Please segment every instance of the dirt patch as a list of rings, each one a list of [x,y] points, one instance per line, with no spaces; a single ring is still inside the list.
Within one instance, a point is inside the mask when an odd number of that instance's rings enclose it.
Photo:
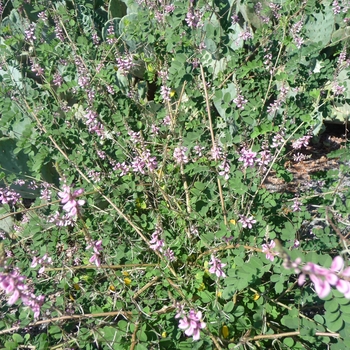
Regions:
[[[308,189],[323,185],[312,179],[312,175],[330,170],[339,168],[339,163],[337,158],[330,158],[326,155],[336,150],[345,147],[348,136],[348,131],[344,125],[327,125],[325,131],[318,139],[314,140],[306,147],[298,151],[305,157],[303,160],[297,161],[294,159],[297,152],[291,149],[289,151],[288,159],[284,165],[285,169],[289,171],[293,176],[293,180],[288,182],[276,176],[276,171],[271,171],[264,182],[263,187],[272,192],[279,192],[286,191],[295,193],[298,192],[302,192]]]

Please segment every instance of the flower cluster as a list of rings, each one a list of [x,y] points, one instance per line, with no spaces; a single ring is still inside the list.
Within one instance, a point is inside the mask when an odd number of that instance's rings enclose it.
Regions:
[[[242,225],[243,228],[247,228],[251,229],[253,224],[255,224],[257,221],[252,217],[253,216],[249,217],[242,215],[240,215],[240,217],[239,221]]]
[[[272,114],[278,111],[278,110],[282,105],[285,102],[289,88],[285,86],[282,86],[280,89],[280,93],[277,100],[276,100],[268,106],[267,111],[270,114]]]
[[[272,251],[275,247],[275,243],[272,239],[269,244],[262,244],[262,252],[266,254],[266,259],[271,260],[269,261],[274,261],[275,253]]]
[[[112,45],[117,42],[117,38],[115,38],[115,34],[114,25],[112,22],[107,29],[107,37],[106,42],[110,45]]]
[[[350,299],[350,283],[349,279],[350,275],[350,267],[344,268],[344,259],[340,256],[336,256],[333,260],[330,268],[328,269],[311,262],[302,265],[300,257],[292,262],[288,260],[284,262],[285,268],[294,268],[296,274],[300,274],[298,278],[298,283],[300,286],[304,284],[306,280],[307,275],[313,283],[317,294],[321,298],[325,298],[331,291],[331,286],[335,286],[338,291],[343,294],[345,298]]]
[[[30,266],[31,268],[35,268],[38,265],[42,265],[39,270],[38,273],[40,274],[44,272],[47,265],[52,265],[52,258],[47,255],[48,254],[44,254],[43,257],[40,258],[34,257]]]
[[[37,318],[40,313],[40,309],[44,301],[45,297],[43,296],[36,296],[28,290],[28,286],[24,284],[25,276],[20,276],[17,271],[13,271],[6,274],[0,272],[0,288],[5,291],[6,294],[11,296],[10,297],[7,304],[11,305],[21,298],[24,305],[30,307],[34,313],[34,317]]]
[[[345,90],[345,87],[344,86],[340,86],[338,83],[334,82],[332,88],[332,90],[335,96],[338,96],[344,94]]]
[[[341,1],[339,5],[339,2],[336,0],[334,0],[332,4],[333,13],[336,15],[341,13],[342,12],[346,14],[350,7],[350,5],[349,1]]]
[[[227,265],[223,263],[213,255],[211,255],[211,259],[209,263],[210,267],[209,272],[213,274],[217,274],[215,275],[220,278],[221,277],[225,278],[226,276],[226,275],[222,269],[222,268],[226,266]]]
[[[254,7],[255,12],[258,16],[262,22],[266,24],[269,23],[270,19],[270,18],[262,13],[264,12],[263,10],[262,3],[258,1]]]
[[[171,99],[171,88],[168,87],[164,85],[162,85],[160,89],[160,93],[163,100],[169,102]]]
[[[253,167],[255,164],[257,160],[257,153],[250,150],[244,147],[241,151],[239,161],[243,162],[243,166],[244,168]]]
[[[300,49],[304,42],[304,40],[300,35],[300,33],[302,29],[303,24],[303,20],[301,20],[299,21],[293,25],[290,32],[293,38],[294,43],[295,43],[297,48]]]
[[[198,28],[203,26],[203,23],[201,22],[203,15],[203,13],[198,10],[195,10],[191,7],[187,12],[185,20],[187,24],[190,28]]]
[[[152,233],[152,238],[149,243],[150,243],[150,248],[153,250],[161,252],[163,251],[164,241],[158,237],[162,234],[162,229],[158,227],[157,227],[153,234]]]
[[[199,311],[197,312],[193,309],[190,310],[186,316],[185,312],[183,310],[183,306],[178,309],[178,313],[175,316],[176,319],[181,318],[179,321],[179,328],[185,331],[186,336],[192,336],[195,341],[200,339],[200,329],[204,329],[206,327],[206,323],[202,321],[202,313]]]
[[[117,60],[117,66],[122,75],[127,75],[134,66],[133,57],[131,56],[126,56],[125,58],[117,57],[116,62]]]
[[[96,266],[99,267],[101,266],[101,257],[100,250],[101,252],[103,248],[102,245],[102,240],[97,240],[99,241],[91,241],[89,245],[86,248],[86,250],[92,248],[94,253],[90,259],[89,260],[90,263],[95,263]]]
[[[133,162],[132,160],[131,166],[134,172],[138,172],[142,174],[145,174],[145,168],[152,172],[153,171],[157,168],[158,164],[156,158],[157,157],[153,157],[148,149],[146,149],[140,154],[142,155],[137,155],[135,156]]]
[[[219,167],[219,175],[223,176],[225,180],[228,180],[230,176],[229,174],[230,172],[230,166],[228,160],[225,158],[222,162],[218,167]]]
[[[38,18],[44,22],[46,23],[48,20],[47,14],[43,11],[39,13],[38,14]]]
[[[236,104],[237,108],[244,110],[242,109],[244,109],[244,105],[247,104],[248,100],[244,98],[244,96],[240,94],[238,94],[238,96],[232,101]]]
[[[81,206],[85,204],[85,200],[79,200],[75,199],[79,196],[81,196],[84,191],[82,188],[74,191],[75,192],[71,193],[71,187],[65,184],[63,186],[63,191],[57,193],[60,198],[62,198],[61,203],[64,204],[63,209],[65,211],[66,211],[68,216],[73,218],[74,216],[75,218],[79,211],[79,206]]]
[[[18,193],[8,188],[0,188],[0,203],[3,204],[9,204],[14,205],[18,202],[20,201],[21,197]]]
[[[271,147],[272,148],[277,148],[281,146],[284,142],[284,130],[281,130],[280,132],[273,136]]]
[[[122,163],[118,162],[113,165],[113,169],[114,171],[119,170],[121,171],[120,176],[124,176],[128,174],[130,170],[130,167],[124,162]]]
[[[298,200],[300,199],[296,197],[295,199],[294,197],[292,208],[293,212],[296,212],[301,211],[301,206],[302,204],[300,200]]]
[[[57,38],[62,42],[64,41],[65,37],[61,26],[59,22],[59,19],[57,18],[54,19],[55,25],[55,33]]]
[[[63,82],[63,77],[57,72],[56,72],[53,77],[53,83],[54,85],[59,87],[62,86]]]
[[[34,24],[30,24],[28,28],[25,30],[25,34],[26,40],[27,40],[31,43],[33,43],[36,38],[35,33],[35,24],[33,23]]]
[[[175,160],[178,165],[185,164],[189,162],[188,158],[186,154],[186,153],[188,149],[187,147],[182,146],[174,149],[174,151],[173,156]]]
[[[175,261],[176,259],[176,258],[172,249],[168,248],[164,251],[164,256],[167,260],[171,261]]]
[[[98,116],[97,113],[90,110],[87,110],[87,112],[84,116],[87,120],[86,119],[86,124],[90,133],[95,133],[102,138],[104,138],[105,134],[104,131],[104,127],[102,123],[98,120]]]
[[[47,222],[51,223],[55,223],[55,225],[59,227],[74,226],[75,222],[75,221],[68,213],[64,215],[61,216],[59,212],[57,210],[54,214],[48,217]]]
[[[32,62],[31,71],[34,73],[36,73],[36,76],[42,76],[44,74],[44,70],[38,63]]]
[[[294,150],[301,149],[303,147],[307,147],[312,136],[308,135],[306,135],[298,139],[292,143],[292,147]]]

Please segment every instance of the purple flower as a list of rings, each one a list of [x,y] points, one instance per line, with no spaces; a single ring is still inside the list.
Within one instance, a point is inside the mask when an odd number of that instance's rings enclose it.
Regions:
[[[36,38],[35,33],[35,24],[31,24],[27,29],[26,31],[25,29],[25,34],[26,40],[27,40],[32,43],[33,43]]]
[[[25,276],[20,276],[17,271],[13,271],[7,274],[0,273],[0,289],[4,290],[6,294],[10,295],[8,302],[9,305],[11,305],[21,298],[24,305],[29,307],[33,310],[35,319],[39,316],[41,307],[44,301],[44,296],[36,296],[28,290],[28,286],[24,284]]]
[[[262,247],[262,252],[266,254],[266,259],[273,261],[274,261],[275,253],[274,254],[272,250],[275,246],[275,243],[272,239],[269,244],[263,244]]]
[[[171,123],[171,118],[168,114],[166,117],[165,116],[162,122],[163,124],[168,126],[171,125],[172,121]]]
[[[217,277],[221,277],[225,278],[226,276],[226,275],[222,269],[222,268],[226,266],[227,265],[223,263],[213,255],[211,255],[211,259],[209,263],[211,266],[209,270],[210,273],[216,274]]]
[[[332,89],[335,96],[338,96],[344,94],[345,90],[345,87],[344,86],[340,86],[337,82],[333,83],[333,85]]]
[[[223,176],[225,180],[228,180],[230,176],[229,177],[230,170],[230,166],[227,160],[228,159],[224,159],[224,160],[219,166],[220,172],[219,170],[219,175]]]
[[[293,213],[294,212],[296,212],[301,211],[301,207],[302,203],[300,202],[299,198],[294,198],[294,202],[292,206]]]
[[[134,66],[133,57],[130,55],[123,58],[119,57],[115,60],[117,60],[117,66],[122,75],[127,75]]]
[[[63,206],[63,210],[66,211],[68,216],[71,217],[75,217],[77,214],[79,210],[79,206],[81,206],[85,204],[85,200],[76,200],[77,197],[81,195],[85,191],[82,188],[74,191],[75,192],[71,193],[71,189],[68,185],[63,185],[63,191],[59,192],[58,191],[58,196],[62,198],[61,203],[66,205]]]
[[[271,148],[277,148],[283,144],[284,140],[284,132],[283,130],[281,131],[273,137],[272,142]]]
[[[0,203],[3,204],[9,204],[14,205],[18,202],[19,202],[21,198],[20,196],[21,195],[16,192],[8,188],[0,188]]]
[[[330,268],[328,269],[313,263],[309,262],[302,266],[301,259],[297,258],[294,262],[289,262],[285,264],[285,268],[294,268],[296,273],[300,273],[298,279],[298,283],[300,286],[304,284],[306,280],[307,275],[313,283],[315,288],[315,291],[320,298],[326,297],[331,291],[331,286],[335,286],[338,291],[343,294],[345,298],[350,299],[350,283],[348,279],[350,275],[350,268],[348,267],[344,269],[344,259],[340,256],[336,256],[333,260]]]
[[[167,248],[164,252],[164,256],[170,261],[175,261],[176,259],[173,251],[169,248]]]
[[[236,105],[239,108],[243,110],[244,109],[244,105],[247,104],[248,100],[245,99],[243,95],[239,94],[233,101]]]
[[[152,234],[152,238],[149,243],[150,243],[150,248],[153,250],[162,252],[163,248],[162,247],[164,246],[164,242],[163,240],[159,238],[159,236],[162,232],[163,231],[159,228],[156,228],[155,232]]]
[[[341,8],[337,0],[334,0],[332,4],[333,13],[336,15],[340,13],[341,13]]]
[[[259,151],[260,158],[257,159],[257,161],[258,165],[263,167],[264,169],[265,167],[265,166],[269,165],[272,159],[272,156],[270,151],[268,150],[264,150],[260,152]]]
[[[243,228],[247,228],[251,229],[252,228],[252,224],[256,223],[256,220],[251,216],[252,217],[247,217],[243,215],[240,215],[240,217],[239,221],[242,225]]]
[[[50,257],[46,254],[43,254],[45,255],[41,258],[34,257],[30,266],[31,268],[35,268],[38,265],[42,265],[39,270],[38,273],[40,274],[44,272],[47,265],[52,265],[52,258]]]
[[[63,82],[63,79],[61,75],[57,72],[54,75],[53,79],[53,83],[54,85],[59,87],[62,86]]]
[[[91,241],[89,245],[85,248],[88,249],[92,248],[94,253],[90,259],[89,260],[90,263],[95,263],[96,266],[99,267],[101,266],[101,259],[100,250],[101,252],[103,248],[102,245],[102,240],[97,240],[99,241]]]
[[[175,160],[178,165],[185,164],[189,162],[188,158],[186,155],[187,149],[188,151],[187,147],[185,147],[181,146],[174,149],[174,151],[173,156]]]
[[[171,97],[170,95],[171,91],[171,89],[170,88],[165,86],[166,85],[162,85],[160,89],[161,90],[160,93],[164,101],[170,101]]]
[[[206,148],[199,145],[195,145],[193,149],[195,153],[198,157],[201,157],[202,155],[202,151]]]
[[[185,330],[185,334],[188,336],[193,336],[193,340],[199,340],[200,338],[200,329],[204,329],[206,327],[206,323],[202,322],[202,313],[199,311],[196,313],[194,309],[191,309],[188,314],[187,316],[183,315],[179,322],[179,327],[181,330]]]
[[[197,28],[203,26],[203,25],[201,22],[203,14],[198,10],[193,10],[193,8],[190,8],[187,13],[186,16],[185,20],[187,24],[190,28]]]
[[[54,20],[55,24],[55,32],[56,36],[59,40],[63,42],[65,38],[64,35],[63,31],[59,22],[59,19],[55,18]]]
[[[308,135],[306,135],[298,139],[292,143],[292,148],[296,150],[299,149],[301,149],[303,147],[307,147],[312,136]]]
[[[213,160],[218,161],[222,159],[222,150],[220,146],[214,145],[211,149],[210,153]]]
[[[47,19],[47,14],[43,11],[38,14],[38,18],[42,20],[43,22],[47,22],[48,18]]]
[[[243,166],[244,168],[253,167],[257,161],[257,153],[245,148],[244,147],[241,151],[239,161],[243,162]]]
[[[113,165],[113,170],[121,170],[120,176],[124,176],[128,174],[130,170],[130,167],[124,162],[122,163],[117,163]]]

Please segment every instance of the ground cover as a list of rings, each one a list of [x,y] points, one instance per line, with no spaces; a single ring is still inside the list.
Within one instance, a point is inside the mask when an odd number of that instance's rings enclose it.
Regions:
[[[348,132],[350,60],[348,46],[349,5],[347,1],[312,0],[298,1],[162,1],[78,0],[74,1],[16,0],[1,3],[0,124],[0,348],[10,349],[349,349],[347,330],[350,322],[349,211],[349,153]]]

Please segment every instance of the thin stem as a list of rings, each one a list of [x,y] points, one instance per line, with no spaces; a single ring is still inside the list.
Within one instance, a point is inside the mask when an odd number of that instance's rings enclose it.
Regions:
[[[212,147],[215,148],[216,146],[215,142],[215,138],[212,121],[211,116],[210,106],[207,88],[205,79],[204,70],[202,65],[200,65],[201,75],[204,93],[205,95],[206,107],[208,115],[209,127],[212,143]],[[223,196],[222,188],[221,183],[219,178],[217,178],[219,193],[219,194],[224,220],[225,225],[227,226],[228,222],[227,223],[227,218],[224,199]]]

